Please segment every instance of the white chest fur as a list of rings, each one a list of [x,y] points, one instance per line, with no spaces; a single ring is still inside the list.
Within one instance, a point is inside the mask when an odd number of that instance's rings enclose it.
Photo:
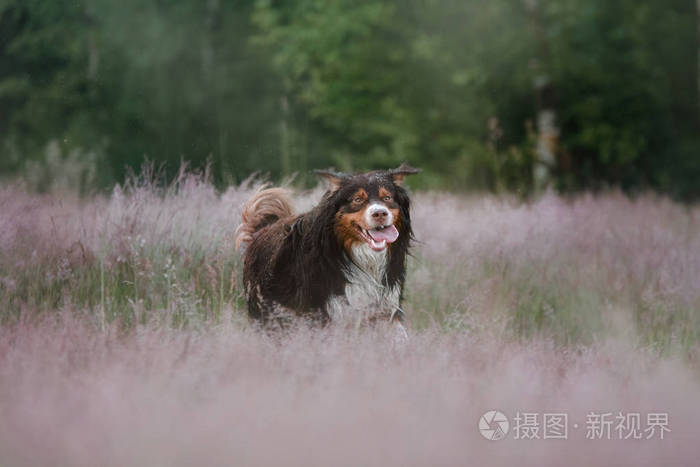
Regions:
[[[379,252],[373,250],[366,244],[353,247],[353,257],[354,263],[346,274],[348,281],[345,290],[345,295],[333,297],[328,303],[328,312],[332,321],[358,325],[367,318],[383,314],[390,315],[399,305],[399,298],[400,292],[398,287],[389,288],[384,285],[388,259],[387,249]]]

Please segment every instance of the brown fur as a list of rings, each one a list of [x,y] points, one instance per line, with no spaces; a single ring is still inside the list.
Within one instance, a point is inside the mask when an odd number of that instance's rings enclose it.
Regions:
[[[236,248],[240,250],[244,247],[252,242],[256,231],[277,221],[294,215],[289,190],[280,187],[266,188],[263,186],[257,190],[253,196],[244,206],[242,212],[242,221],[236,230],[236,239],[235,244]]]

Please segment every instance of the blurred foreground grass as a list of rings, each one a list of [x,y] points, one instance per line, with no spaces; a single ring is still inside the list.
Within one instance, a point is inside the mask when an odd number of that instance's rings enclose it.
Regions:
[[[617,193],[568,199],[547,195],[528,203],[493,196],[469,197],[433,192],[415,192],[412,217],[417,239],[410,263],[404,303],[412,329],[436,328],[449,332],[497,335],[504,339],[544,338],[566,347],[619,337],[662,352],[679,352],[696,360],[700,341],[700,210],[649,195],[633,200]],[[81,198],[68,194],[34,194],[23,188],[21,182],[0,187],[0,313],[4,324],[23,316],[69,310],[102,328],[115,320],[126,327],[141,323],[162,322],[179,328],[229,320],[246,327],[245,303],[240,286],[240,258],[232,243],[242,204],[254,188],[253,182],[218,192],[203,176],[183,171],[171,185],[157,184],[148,173],[114,189],[111,195]],[[317,190],[299,194],[299,211],[310,208],[321,193]]]

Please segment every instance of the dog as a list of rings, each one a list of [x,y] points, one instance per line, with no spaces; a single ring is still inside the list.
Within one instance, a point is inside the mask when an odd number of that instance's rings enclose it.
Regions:
[[[405,335],[404,314],[401,308],[406,271],[406,260],[413,237],[411,225],[409,196],[403,185],[406,176],[420,171],[404,163],[392,170],[374,171],[352,175],[328,170],[315,171],[328,182],[328,188],[318,205],[306,213],[294,215],[288,191],[281,188],[269,188],[258,191],[243,207],[242,221],[237,230],[236,246],[244,252],[243,280],[249,315],[252,320],[266,325],[289,316],[303,317],[314,323],[349,323],[356,326],[382,321],[397,324]]]

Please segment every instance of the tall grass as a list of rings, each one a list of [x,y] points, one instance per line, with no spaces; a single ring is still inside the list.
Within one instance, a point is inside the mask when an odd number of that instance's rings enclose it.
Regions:
[[[450,195],[424,194],[418,196],[414,216],[418,225],[417,234],[422,243],[419,247],[408,291],[414,317],[421,322],[436,320],[444,326],[468,327],[499,317],[515,337],[543,336],[564,344],[585,343],[620,334],[639,337],[642,343],[662,349],[677,346],[687,350],[697,346],[700,333],[700,210],[651,196],[631,200],[617,192],[597,197],[590,195],[567,199],[549,195],[527,205],[506,199],[488,198],[461,199]]]
[[[117,320],[126,325],[151,319],[166,319],[178,325],[221,316],[240,304],[237,276],[238,257],[233,248],[232,236],[240,216],[240,208],[250,191],[246,186],[234,187],[219,195],[202,174],[183,173],[168,186],[159,186],[150,172],[130,180],[125,186],[117,186],[110,196],[82,199],[72,196],[30,194],[17,187],[4,187],[0,192],[0,242],[1,247],[0,282],[3,293],[3,319],[15,318],[26,309],[33,311],[52,311],[66,307],[80,310],[96,319]]]
[[[627,465],[631,466],[698,465],[697,421],[700,416],[700,385],[695,374],[677,359],[663,358],[620,341],[566,350],[546,341],[516,342],[502,340],[489,335],[445,334],[433,329],[412,335],[409,341],[399,345],[381,333],[370,331],[349,333],[332,328],[321,333],[302,329],[280,340],[229,324],[191,329],[146,325],[126,334],[113,324],[101,331],[72,315],[64,315],[58,322],[44,318],[39,324],[23,322],[0,330],[0,463],[5,466],[79,466],[370,465]],[[568,414],[568,440],[516,440],[512,434],[502,441],[486,441],[476,428],[480,415],[491,409],[502,410],[512,421],[517,412]],[[586,419],[590,413],[631,413],[668,413],[670,431],[664,438],[636,439],[587,439]]]
[[[597,339],[623,332],[640,338],[642,343],[664,350],[671,347],[692,350],[700,339],[700,210],[651,196],[632,200],[618,193],[564,199],[549,194],[529,204],[498,197],[462,197],[448,194],[419,193],[414,196],[413,217],[417,239],[406,286],[406,307],[412,327],[420,329],[436,326],[452,330],[476,330],[480,326],[500,329],[517,338],[546,337],[562,344],[591,343]],[[111,195],[83,199],[69,195],[38,195],[13,185],[0,188],[0,301],[2,320],[16,319],[24,311],[52,312],[64,308],[78,310],[93,320],[118,321],[125,325],[156,319],[182,325],[227,319],[246,320],[239,280],[240,259],[233,246],[233,235],[239,221],[241,206],[254,188],[250,182],[218,194],[204,174],[182,173],[170,185],[159,184],[151,171],[130,180],[125,186],[117,186]],[[300,194],[300,210],[311,207],[321,194],[319,190]]]
[[[466,197],[443,193],[414,193],[412,214],[417,240],[409,266],[405,303],[411,338],[400,344],[376,330],[299,330],[286,336],[263,336],[248,325],[240,284],[240,259],[232,244],[242,205],[255,187],[254,181],[218,193],[203,174],[182,172],[174,182],[164,185],[148,172],[105,195],[82,198],[66,193],[36,194],[15,183],[0,188],[0,465],[435,465],[496,464],[603,465],[614,459],[621,465],[693,464],[700,453],[693,438],[700,413],[698,371],[700,332],[700,209],[650,195],[632,199],[617,193],[566,199],[549,194],[528,203],[501,197]],[[516,411],[566,411],[582,428],[561,441],[483,440],[476,427],[480,413],[497,408],[512,417]],[[585,416],[589,411],[668,411],[672,431],[666,440],[585,440]],[[299,194],[299,209],[309,208],[321,194],[318,190]]]

